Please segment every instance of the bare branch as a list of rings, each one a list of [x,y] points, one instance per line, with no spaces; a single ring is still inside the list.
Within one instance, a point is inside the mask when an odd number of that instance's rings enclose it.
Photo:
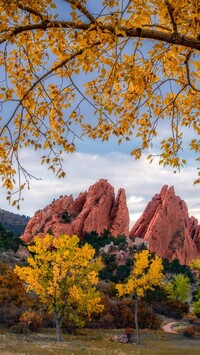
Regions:
[[[167,0],[165,0],[165,3],[167,7],[168,11],[171,21],[174,33],[178,33],[178,30],[177,25],[175,21],[174,14],[174,8],[172,4]]]
[[[47,19],[46,18],[47,16],[40,13],[26,5],[24,7],[22,4],[18,4],[18,7],[23,10],[40,18],[42,22],[43,21]]]
[[[190,73],[189,61],[192,53],[193,53],[193,51],[189,51],[187,55],[186,56],[185,62],[184,63],[186,67],[186,69],[187,79],[190,86],[194,91],[199,92],[200,92],[200,89],[197,89],[194,85],[191,80]]]
[[[169,28],[169,27],[158,24],[154,23],[156,24],[146,24],[142,25],[142,28],[148,27],[149,28],[153,28],[154,27],[165,30],[171,32],[173,31]]]

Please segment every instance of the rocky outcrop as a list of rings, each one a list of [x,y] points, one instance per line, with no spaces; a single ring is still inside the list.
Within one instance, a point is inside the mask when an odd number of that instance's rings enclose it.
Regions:
[[[187,207],[184,201],[175,195],[174,188],[166,185],[161,189],[160,193],[155,195],[152,200],[147,206],[142,215],[134,225],[130,233],[130,238],[141,238],[148,243],[149,249],[157,253],[160,257],[172,260],[176,258],[183,264],[188,264],[193,259],[200,258],[200,227],[198,224],[198,220],[193,217],[189,217]]]
[[[22,237],[22,238],[26,243],[30,243],[36,235],[43,237],[46,232],[51,233],[57,236],[63,233],[71,235],[76,234],[81,238],[85,232],[95,231],[99,234],[102,234],[105,229],[111,231],[113,236],[124,235],[128,236],[129,232],[129,216],[124,189],[120,189],[116,198],[115,197],[114,188],[104,179],[100,179],[98,182],[91,186],[87,192],[81,193],[75,200],[72,195],[70,196],[64,196],[49,205],[42,210],[37,211],[28,224]]]
[[[43,237],[46,232],[57,236],[63,233],[71,235],[77,234],[81,239],[85,232],[89,232],[96,231],[100,236],[105,230],[109,230],[113,236],[124,235],[129,237],[129,215],[126,202],[126,197],[124,189],[120,189],[115,198],[114,188],[109,184],[107,180],[101,179],[98,182],[91,186],[87,192],[80,193],[78,197],[74,199],[72,195],[61,197],[43,209],[36,212],[29,222],[22,237],[26,243],[31,243],[35,235]],[[146,207],[142,215],[135,224],[130,233],[130,237],[135,240],[136,244],[144,241],[149,249],[156,252],[160,257],[172,260],[177,257],[182,264],[187,264],[193,259],[200,258],[200,226],[197,219],[193,217],[189,217],[187,207],[184,201],[179,197],[175,195],[174,188],[164,185],[159,194],[156,194]]]

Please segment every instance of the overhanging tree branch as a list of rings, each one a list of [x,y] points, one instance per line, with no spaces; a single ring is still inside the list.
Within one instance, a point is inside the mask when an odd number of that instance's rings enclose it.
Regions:
[[[138,142],[140,148],[133,150],[131,154],[137,158],[141,156],[141,150],[152,148],[154,140],[159,148],[160,164],[169,165],[177,170],[184,160],[178,160],[178,154],[182,154],[179,141],[184,133],[181,127],[190,127],[194,135],[188,145],[196,154],[199,150],[199,89],[198,85],[200,68],[198,60],[200,48],[200,24],[198,18],[198,1],[181,0],[180,8],[174,2],[166,0],[151,0],[144,2],[125,0],[119,2],[105,0],[99,3],[94,14],[90,9],[90,2],[79,0],[60,0],[59,4],[53,0],[39,0],[33,3],[15,0],[0,0],[1,15],[0,30],[0,65],[3,71],[3,80],[0,89],[0,100],[2,119],[0,126],[0,173],[4,185],[11,189],[15,186],[12,165],[12,158],[21,170],[19,150],[30,146],[38,150],[48,149],[47,155],[41,157],[41,163],[51,164],[52,171],[58,164],[64,151],[71,152],[75,151],[74,137],[85,135],[94,139],[108,140],[111,136],[115,136],[119,143],[123,140],[131,141]],[[159,143],[159,123],[164,119],[170,132],[165,144]],[[13,114],[8,114],[11,102]],[[61,6],[66,10],[61,15]],[[85,113],[87,108],[91,117]],[[13,177],[13,184],[8,180]]]
[[[167,33],[170,31],[165,32],[152,29],[148,29],[141,27],[134,27],[130,29],[123,26],[119,26],[116,31],[116,27],[111,25],[103,25],[98,22],[98,27],[101,31],[109,33],[118,37],[126,37],[133,38],[150,39],[159,41],[175,45],[183,46],[194,49],[200,51],[200,41],[195,38],[184,35],[177,34],[174,37],[174,33]],[[67,21],[50,21],[46,20],[41,23],[37,24],[33,24],[22,26],[15,28],[10,28],[6,31],[9,35],[9,40],[14,37],[21,33],[31,31],[38,30],[42,30],[46,31],[51,28],[73,29],[80,30],[90,30],[91,28],[91,24],[77,22]],[[0,44],[8,41],[7,37],[0,40]],[[92,27],[93,31],[96,27]]]

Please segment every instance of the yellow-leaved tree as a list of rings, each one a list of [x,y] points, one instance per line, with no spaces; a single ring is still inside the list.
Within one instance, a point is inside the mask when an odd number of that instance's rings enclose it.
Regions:
[[[200,275],[200,259],[195,259],[191,261],[189,265],[191,269],[197,270]]]
[[[19,196],[13,203],[18,205],[23,188],[28,184],[31,174],[20,162],[20,151],[25,147],[33,147],[41,152],[41,164],[46,163],[61,179],[65,174],[62,167],[62,152],[74,152],[77,137],[88,136],[93,139],[107,140],[114,135],[120,144],[123,140],[132,142],[132,154],[138,160],[144,150],[148,150],[148,160],[152,160],[155,154],[160,157],[159,164],[172,166],[175,171],[186,164],[185,150],[191,149],[195,158],[199,161],[200,143],[199,137],[200,131],[200,4],[199,0],[67,0],[0,0],[0,63],[1,77],[0,100],[1,115],[0,134],[0,174],[9,199],[13,193],[15,185],[19,184]],[[199,172],[195,183],[200,182]],[[154,141],[156,149],[151,151]]]
[[[197,285],[196,290],[193,294],[193,301],[192,308],[192,312],[199,317],[200,317],[200,259],[195,259],[194,261],[193,259],[189,265],[191,269],[195,272],[197,280]]]
[[[134,254],[133,268],[130,275],[127,280],[125,284],[117,284],[116,286],[119,296],[126,296],[130,297],[135,300],[135,319],[136,337],[136,341],[140,344],[140,336],[138,320],[138,301],[145,296],[145,292],[148,290],[154,290],[155,287],[161,285],[163,277],[163,272],[162,274],[163,267],[161,258],[157,256],[153,257],[149,250],[144,250]]]
[[[33,253],[32,257],[28,258],[28,266],[22,267],[16,266],[14,270],[17,274],[27,285],[27,291],[33,290],[40,298],[43,303],[48,306],[48,310],[54,314],[56,329],[56,337],[57,341],[61,341],[61,335],[60,328],[62,320],[66,314],[71,319],[77,320],[79,314],[83,314],[89,316],[94,312],[101,312],[103,308],[100,295],[95,286],[98,281],[98,273],[102,267],[100,258],[93,260],[95,251],[90,245],[86,244],[80,248],[78,245],[80,239],[76,236],[61,235],[57,237],[47,234],[44,238],[35,237],[34,244],[28,247],[29,251]]]

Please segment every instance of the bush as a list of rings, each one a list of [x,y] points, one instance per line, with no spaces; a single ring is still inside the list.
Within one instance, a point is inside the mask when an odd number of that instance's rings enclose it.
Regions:
[[[35,311],[25,311],[21,316],[19,320],[22,325],[24,325],[25,328],[34,331],[38,330],[42,325],[42,316],[40,315]]]
[[[133,260],[129,259],[127,259],[125,264],[118,267],[116,272],[117,282],[123,283],[126,278],[130,276],[130,273],[132,268]]]
[[[194,302],[193,303],[193,311],[194,315],[196,315],[199,319],[200,315],[200,298],[198,301]]]
[[[10,328],[11,332],[15,333],[16,334],[25,334],[27,331],[26,326],[25,328],[24,324],[19,324],[21,323],[14,325]]]
[[[118,280],[116,276],[114,275],[113,275],[112,271],[108,270],[110,269],[106,267],[104,268],[101,270],[100,269],[99,276],[100,280],[104,280],[105,281],[117,283]]]
[[[163,315],[177,319],[182,319],[183,316],[189,312],[189,305],[178,300],[165,300],[167,301],[162,301],[158,303],[154,303],[153,306],[155,312]]]
[[[188,327],[184,329],[182,335],[183,333],[183,336],[190,339],[194,339],[195,335],[195,331],[194,331],[193,327]]]
[[[128,246],[127,236],[121,235],[117,237],[113,237],[110,232],[109,230],[104,230],[104,232],[100,235],[98,235],[96,231],[93,231],[89,233],[85,233],[81,242],[81,245],[85,245],[83,244],[87,243],[91,245],[95,248],[97,254],[99,251],[99,249],[113,242],[114,246],[115,246],[119,247],[117,248],[123,250],[127,248]]]
[[[111,297],[112,297],[116,296],[117,292],[116,288],[116,284],[113,282],[107,282],[103,280],[101,280],[97,283],[96,288],[98,292],[99,290],[102,294],[107,295]]]
[[[190,267],[188,265],[184,265],[180,264],[179,259],[174,259],[174,260],[170,262],[169,260],[165,259],[163,259],[164,272],[166,273],[175,274],[183,274],[189,278],[192,283],[195,281],[194,276],[192,272]]]
[[[200,325],[195,325],[194,323],[193,328],[193,329],[195,332],[196,333],[199,335],[200,335]]]
[[[102,314],[95,317],[93,315],[91,323],[90,322],[89,326],[95,328],[135,328],[134,313],[134,301],[129,299],[125,299],[121,301],[115,299],[113,300],[107,296],[103,296],[102,301],[104,308]],[[138,319],[140,328],[155,329],[159,329],[161,324],[160,319],[156,315],[151,308],[141,303],[138,310]]]
[[[6,326],[11,327],[17,323],[18,323],[20,317],[23,311],[23,308],[13,304],[9,304],[11,305],[5,305],[0,308],[0,314],[1,322],[3,322]]]
[[[161,320],[154,312],[152,308],[153,307],[149,307],[144,304],[143,304],[139,305],[138,313],[139,313],[138,319],[139,321],[139,327],[142,329],[150,329],[155,330],[160,329],[161,324]]]
[[[63,210],[65,211],[62,211],[60,215],[62,223],[70,224],[75,217],[72,213],[72,215],[69,214],[67,210]]]
[[[73,320],[69,320],[68,317],[65,317],[62,322],[62,329],[63,333],[72,334],[76,334],[77,326],[77,325]]]
[[[2,251],[13,250],[15,253],[18,249],[19,245],[25,245],[23,241],[19,238],[15,236],[14,236],[13,232],[6,230],[2,224],[0,222],[0,251]]]
[[[42,322],[42,327],[47,328],[53,328],[54,326],[54,315],[50,313],[46,310],[44,310],[41,312]]]
[[[151,304],[154,303],[160,303],[162,301],[166,301],[167,299],[167,294],[164,288],[165,287],[157,286],[153,289],[155,290],[147,290],[144,297],[145,301]]]
[[[125,328],[124,332],[127,337],[128,341],[128,343],[131,343],[133,337],[134,331],[132,328]]]

